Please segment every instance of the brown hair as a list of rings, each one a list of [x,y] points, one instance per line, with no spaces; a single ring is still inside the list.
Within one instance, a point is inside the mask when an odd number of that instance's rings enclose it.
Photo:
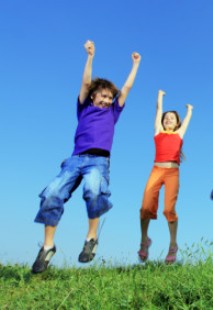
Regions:
[[[98,78],[94,78],[96,79],[93,79],[90,86],[89,91],[88,97],[90,97],[97,92],[103,90],[103,89],[107,89],[111,91],[113,96],[113,98],[117,95],[119,94],[119,89],[110,81],[106,79]]]

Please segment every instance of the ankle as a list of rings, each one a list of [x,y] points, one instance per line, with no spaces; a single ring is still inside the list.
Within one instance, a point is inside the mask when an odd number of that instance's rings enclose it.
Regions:
[[[149,239],[147,235],[145,236],[143,236],[141,240],[141,244],[147,243],[148,239]]]
[[[44,243],[43,247],[45,251],[47,251],[53,248],[54,246],[54,244],[51,245],[47,244],[49,245],[45,244]]]
[[[90,234],[92,235],[87,235],[86,240],[89,241],[92,239],[95,240],[97,240],[97,235],[94,235]]]
[[[177,247],[177,242],[170,242],[169,248],[173,248]]]

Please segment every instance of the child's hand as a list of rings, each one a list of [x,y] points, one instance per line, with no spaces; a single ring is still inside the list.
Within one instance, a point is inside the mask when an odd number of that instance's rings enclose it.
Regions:
[[[88,54],[88,55],[93,56],[94,56],[95,52],[95,46],[93,41],[87,40],[85,44],[84,43],[84,48],[85,48]]]
[[[140,53],[134,52],[132,54],[132,59],[134,63],[140,63],[141,59],[141,55],[139,54]]]
[[[166,92],[162,90],[160,90],[159,89],[158,94],[162,96],[166,95]]]
[[[189,104],[186,104],[186,108],[189,110],[192,110],[193,108],[193,106]]]

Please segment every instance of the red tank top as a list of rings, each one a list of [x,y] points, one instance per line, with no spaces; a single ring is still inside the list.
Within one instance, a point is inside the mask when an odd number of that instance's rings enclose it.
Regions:
[[[155,141],[156,153],[154,162],[161,162],[172,161],[176,162],[180,165],[180,159],[181,149],[183,142],[182,138],[177,133],[169,132],[160,132],[159,134],[155,135],[154,139]]]

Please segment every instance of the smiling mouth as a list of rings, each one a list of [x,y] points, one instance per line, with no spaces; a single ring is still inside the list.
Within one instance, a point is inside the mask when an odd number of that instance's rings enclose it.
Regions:
[[[101,106],[106,107],[110,106],[110,104],[109,103],[101,102],[100,103]]]

